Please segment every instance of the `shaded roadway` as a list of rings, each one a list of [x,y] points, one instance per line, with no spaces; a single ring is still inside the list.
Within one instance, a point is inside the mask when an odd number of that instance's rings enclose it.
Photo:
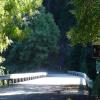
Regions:
[[[73,93],[78,91],[71,91],[71,93],[68,91],[67,91],[66,87],[67,81],[65,81],[69,79],[67,78],[71,76],[67,76],[63,74],[54,74],[56,75],[51,74],[47,77],[41,78],[28,81],[17,83],[19,84],[15,84],[8,87],[0,88],[0,100],[67,100],[70,96],[72,99],[70,100],[96,100],[94,99],[96,98],[85,95],[81,95],[79,90],[78,93],[79,91],[79,95],[76,95]],[[80,78],[76,77],[74,78],[78,79]],[[73,81],[74,83],[74,80]]]

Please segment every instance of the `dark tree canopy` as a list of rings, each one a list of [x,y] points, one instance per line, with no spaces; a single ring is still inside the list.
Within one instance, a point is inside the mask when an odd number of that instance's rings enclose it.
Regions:
[[[34,66],[38,66],[40,67],[44,65],[45,66],[49,61],[48,62],[48,57],[49,53],[54,53],[58,52],[58,43],[60,34],[58,33],[60,33],[59,29],[55,23],[53,19],[53,17],[50,13],[46,13],[45,8],[43,7],[41,8],[39,9],[41,10],[38,10],[37,14],[33,15],[34,16],[29,17],[28,24],[29,22],[28,26],[31,30],[30,34],[29,32],[27,38],[23,39],[21,42],[19,41],[10,48],[12,48],[9,53],[8,58],[9,61],[19,65],[22,64],[29,64],[27,65],[33,64],[33,68]]]

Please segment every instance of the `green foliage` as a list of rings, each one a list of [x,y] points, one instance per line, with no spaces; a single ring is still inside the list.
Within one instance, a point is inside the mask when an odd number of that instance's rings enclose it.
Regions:
[[[2,75],[9,74],[9,73],[5,67],[1,66],[0,67],[0,77]],[[4,80],[0,80],[0,86],[3,86],[5,82],[6,86],[7,85],[7,81],[6,80],[2,81]]]
[[[61,66],[62,70],[74,70],[88,72],[89,77],[92,77],[90,78],[95,79],[95,74],[96,76],[95,70],[96,72],[95,67],[95,60],[91,58],[92,49],[91,45],[89,45],[84,49],[86,49],[84,53],[83,51],[85,50],[81,50],[84,48],[77,45],[72,47],[73,46],[69,45],[68,41],[65,35],[65,32],[68,31],[69,31],[69,29],[78,24],[75,22],[79,19],[77,17],[76,19],[75,11],[76,7],[81,7],[81,5],[77,6],[75,6],[74,0],[44,0],[44,4],[48,12],[49,10],[54,16],[55,21],[57,25],[58,25],[61,32],[61,37],[59,38],[61,38],[59,42],[60,44],[60,48],[59,52],[60,51],[58,55],[56,53],[55,57],[57,57],[57,60],[54,59],[54,57],[50,59],[51,63],[51,67],[52,65],[54,69],[55,64],[57,66],[56,68],[57,70],[58,66]],[[72,36],[68,34],[66,34],[70,37],[69,38]],[[76,0],[79,2],[80,0]],[[81,10],[79,9],[77,8],[77,10]],[[83,0],[83,1],[81,0],[82,2],[85,0]],[[74,35],[73,38],[74,40]],[[99,41],[98,43],[100,43]]]
[[[8,37],[2,34],[0,34],[0,53],[1,53],[6,50],[6,49],[8,46],[8,44],[9,46],[12,41],[8,39]]]
[[[1,66],[0,67],[0,75],[2,75],[7,74],[6,69],[5,67]]]
[[[46,13],[45,9],[43,7],[39,9],[35,15],[33,13],[33,16],[30,16],[28,22],[29,23],[28,26],[31,30],[30,34],[29,32],[27,38],[23,39],[23,40],[18,42],[14,45],[13,45],[11,49],[8,57],[9,61],[20,65],[20,64],[24,64],[28,65],[33,64],[33,66],[40,66],[40,67],[44,65],[45,67],[45,63],[46,65],[48,61],[48,57],[49,53],[54,53],[58,52],[58,46],[59,34],[59,30],[55,23],[53,19],[53,17],[50,13]]]
[[[30,28],[28,28],[26,24],[27,16],[27,15],[30,16],[34,14],[32,13],[36,13],[35,12],[42,4],[42,0],[20,0],[22,1],[18,0],[3,0],[5,1],[1,1],[2,7],[1,6],[2,12],[0,13],[1,17],[1,23],[2,23],[1,25],[2,33],[4,33],[9,36],[11,37],[9,38],[16,38],[18,39],[16,40],[25,38],[30,31],[31,31]],[[22,28],[23,27],[25,28]]]
[[[75,16],[77,20],[77,22],[76,26],[73,27],[69,33],[67,33],[67,35],[71,40],[74,45],[77,44],[87,45],[89,43],[93,42],[97,40],[97,36],[99,36],[100,34],[100,19],[99,21],[100,15],[100,0],[72,0],[72,2],[75,6],[75,11],[71,11]]]
[[[47,10],[48,11],[52,13],[56,22],[60,29],[62,35],[65,35],[65,32],[69,30],[71,26],[72,27],[75,23],[75,19],[74,16],[70,13],[70,9],[71,11],[73,9],[73,5],[69,2],[72,0],[44,0],[44,4]],[[64,42],[66,42],[65,40]]]
[[[4,50],[5,51],[7,49],[8,45],[10,45],[12,41],[9,39],[3,31],[4,25],[4,20],[3,22],[4,15],[4,11],[3,6],[4,8],[4,4],[3,0],[1,0],[0,3],[0,54],[2,54]],[[0,64],[5,60],[1,55],[0,57]]]
[[[76,17],[77,23],[67,34],[67,36],[71,41],[73,45],[77,45],[78,44],[85,46],[91,43],[95,43],[93,42],[98,41],[100,42],[98,38],[100,38],[100,0],[72,0],[72,4],[73,3],[75,7],[75,11],[71,11],[74,15]],[[100,75],[99,78],[98,76],[94,85],[94,93],[98,95],[100,95],[100,87],[99,89],[100,85]],[[81,70],[87,72],[89,71],[87,71],[86,60],[85,62],[86,57],[85,59],[83,58],[84,59],[81,62]],[[81,56],[82,56],[83,57],[82,55],[85,53],[83,52]],[[91,70],[89,67],[88,69]]]
[[[36,0],[38,1],[31,0],[33,1],[27,0],[26,1],[20,0],[22,1],[16,0],[0,0],[0,24],[1,22],[0,27],[0,53],[2,53],[8,46],[11,42],[11,40],[9,40],[7,36],[10,36],[10,34],[13,36],[17,35],[18,36],[21,34],[20,38],[21,36],[22,38],[22,33],[25,33],[26,32],[24,28],[24,30],[20,30],[19,26],[15,23],[17,22],[19,24],[23,19],[22,14],[26,13],[30,13],[41,5],[42,1],[43,0]],[[34,3],[33,5],[31,4]],[[23,7],[22,5],[23,3]],[[34,5],[36,6],[33,6]]]
[[[82,47],[77,45],[78,46],[74,46],[72,49],[70,53],[71,53],[70,56],[69,60],[70,59],[69,61],[70,63],[70,68],[68,69],[73,70],[79,71],[80,69],[81,57],[81,53]]]
[[[73,9],[73,5],[69,2],[72,0],[44,0],[44,6],[45,6],[47,11],[52,13],[54,17],[54,19],[57,25],[59,26],[60,32],[61,36],[60,34],[59,46],[60,50],[59,48],[59,53],[55,54],[55,55],[53,58],[51,53],[50,60],[50,69],[51,67],[54,68],[55,66],[55,69],[58,69],[59,65],[60,66],[62,70],[66,70],[70,67],[69,66],[73,67],[75,66],[71,65],[74,61],[72,62],[70,59],[71,47],[68,43],[68,39],[66,37],[66,33],[65,35],[66,31],[68,31],[75,23],[75,18],[70,12],[71,9]],[[74,60],[73,57],[72,59]]]
[[[94,83],[93,90],[93,94],[97,95],[95,96],[100,96],[100,75],[98,75]]]
[[[83,62],[81,62],[81,64],[80,71],[86,73],[87,75],[88,71],[87,66],[85,61]]]
[[[0,0],[0,52],[2,55],[3,51],[5,51],[7,49],[8,45],[9,45],[13,42],[9,39],[16,40],[23,40],[26,36],[27,38],[27,34],[31,32],[31,30],[26,23],[27,18],[27,14],[28,16],[32,16],[36,11],[42,4],[42,0],[20,0],[22,1],[18,0]],[[0,56],[0,63],[2,63],[5,59]]]

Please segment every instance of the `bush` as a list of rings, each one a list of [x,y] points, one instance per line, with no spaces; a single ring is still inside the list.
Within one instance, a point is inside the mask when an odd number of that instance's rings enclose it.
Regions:
[[[99,74],[96,79],[94,83],[93,90],[93,94],[97,96],[100,96],[100,74]]]

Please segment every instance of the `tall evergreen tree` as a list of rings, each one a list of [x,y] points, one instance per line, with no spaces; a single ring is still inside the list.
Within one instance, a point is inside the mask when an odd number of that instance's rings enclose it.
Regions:
[[[54,19],[59,28],[61,32],[59,33],[61,33],[60,38],[59,44],[60,48],[59,51],[59,55],[57,55],[58,61],[60,63],[57,63],[57,67],[58,66],[62,67],[62,69],[68,69],[66,68],[70,60],[69,61],[70,50],[71,52],[71,47],[68,42],[68,40],[66,36],[66,31],[69,31],[70,27],[72,27],[75,23],[75,18],[70,11],[70,10],[74,9],[73,6],[74,5],[69,2],[72,0],[44,0],[44,5],[46,8],[46,10],[52,13],[54,17]]]
[[[47,65],[49,63],[48,56],[50,53],[54,54],[57,53],[59,48],[58,47],[58,43],[60,34],[58,33],[60,33],[59,29],[55,23],[52,15],[51,14],[46,12],[44,7],[41,7],[36,13],[35,15],[29,16],[29,20],[25,22],[28,23],[28,27],[31,29],[30,34],[29,32],[27,38],[23,39],[20,43],[20,41],[17,42],[17,44],[13,45],[12,49],[11,49],[8,57],[9,61],[15,63],[15,64],[19,64],[20,68],[17,69],[23,69],[24,66],[25,64],[29,66],[29,65],[33,65],[31,66],[31,70],[34,66],[40,67],[42,66],[42,67]],[[30,69],[26,66],[25,65],[26,69]],[[51,55],[53,56],[55,55]],[[23,63],[23,67],[22,66]]]

